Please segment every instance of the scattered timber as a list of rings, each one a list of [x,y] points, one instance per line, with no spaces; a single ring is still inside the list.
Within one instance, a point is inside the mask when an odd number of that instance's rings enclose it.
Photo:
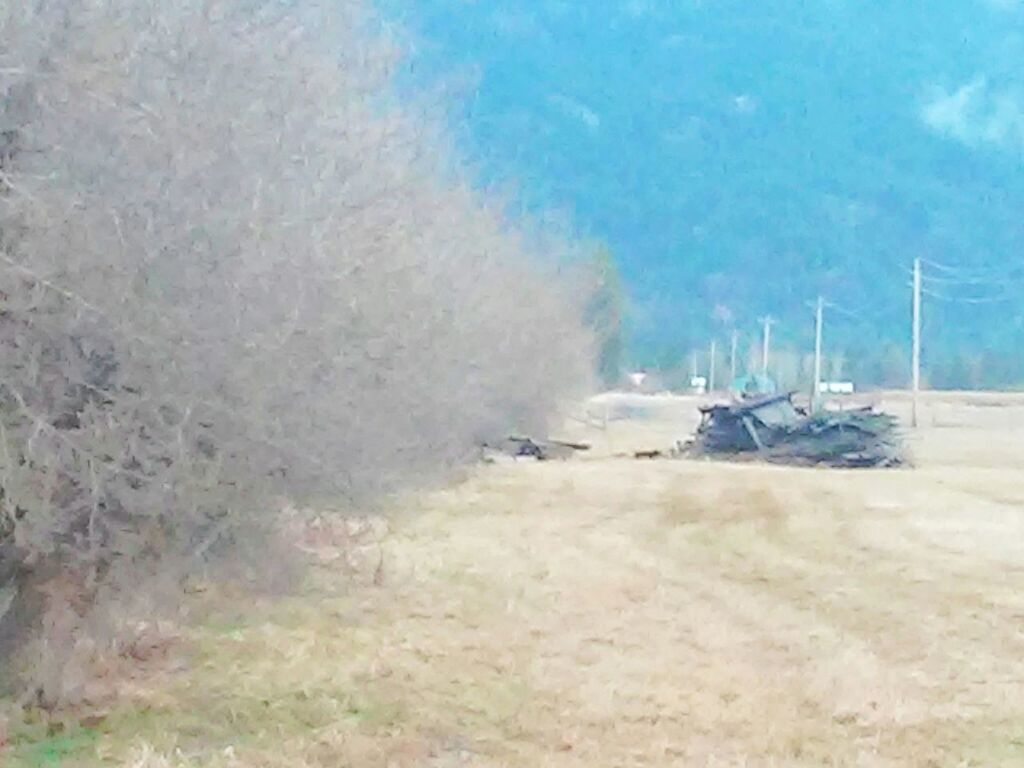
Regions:
[[[688,445],[684,455],[723,458],[754,458],[773,463],[808,466],[821,465],[835,467],[897,467],[907,462],[896,418],[869,407],[853,411],[808,413],[795,407],[791,393],[700,407],[702,420],[693,440]]]
[[[651,450],[639,450],[634,452],[634,458],[639,459],[653,459],[662,458],[664,455],[663,451],[656,449]]]
[[[541,461],[569,458],[577,452],[590,450],[591,445],[584,443],[555,440],[539,440],[528,437],[516,436],[510,436],[497,444],[485,444],[482,448],[516,458],[526,458]]]

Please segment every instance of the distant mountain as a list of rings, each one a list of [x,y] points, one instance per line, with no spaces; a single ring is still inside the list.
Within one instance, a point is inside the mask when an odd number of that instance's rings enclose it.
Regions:
[[[805,350],[812,334],[807,303],[820,292],[836,304],[825,327],[828,350],[846,353],[846,373],[873,382],[900,383],[909,341],[909,267],[913,256],[926,257],[925,358],[930,379],[941,386],[992,385],[1024,381],[1024,81],[1024,3],[1013,0],[774,0],[604,0],[381,0],[382,8],[414,46],[407,65],[411,83],[456,83],[460,111],[453,115],[470,156],[481,163],[483,180],[514,182],[528,206],[568,210],[579,227],[609,243],[631,294],[630,353],[635,364],[678,362],[714,334],[724,339],[733,325],[752,336],[759,315],[774,315],[778,344]]]

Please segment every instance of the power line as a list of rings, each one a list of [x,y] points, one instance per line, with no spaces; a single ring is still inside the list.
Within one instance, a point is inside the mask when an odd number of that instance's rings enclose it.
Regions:
[[[730,382],[735,381],[737,372],[736,363],[737,357],[738,335],[738,331],[734,328],[731,335],[730,360]]]
[[[827,308],[843,317],[857,321],[864,321],[868,319],[866,316],[866,309],[854,310],[837,303],[831,300],[825,300],[824,304]]]
[[[934,299],[951,303],[980,304],[996,303],[1017,300],[1018,297],[1007,295],[969,296],[953,296],[923,287],[921,289],[922,294]],[[907,283],[905,287],[914,288],[914,283]]]
[[[817,299],[815,310],[815,342],[814,365],[813,384],[811,396],[811,404],[812,412],[818,410],[820,403],[820,388],[822,364],[823,313],[824,303],[825,303],[823,298],[820,294]]]
[[[772,326],[775,321],[770,315],[759,319],[763,326],[762,349],[762,375],[767,377],[769,366],[771,331]]]
[[[969,270],[963,265],[958,265],[946,264],[934,260],[930,258],[921,258],[920,261],[922,264],[927,265],[942,272],[949,273],[961,273]]]
[[[974,270],[961,266],[948,265],[928,259],[921,259],[922,263],[946,275],[957,276],[962,280],[969,280],[973,279],[984,280],[998,280],[1005,276],[1005,272],[997,270],[991,270],[985,269],[984,271]]]
[[[921,321],[921,294],[922,290],[921,281],[921,258],[915,258],[913,266],[912,325],[912,424],[914,428],[918,427],[918,418],[920,381],[921,341],[920,337]]]
[[[966,279],[962,280],[957,278],[936,278],[936,276],[929,274],[923,274],[921,279],[927,283],[931,283],[940,286],[963,286],[967,287],[972,286],[989,286],[1006,287],[1009,281],[1005,278],[998,280],[988,280],[974,279],[970,280]]]
[[[932,283],[951,286],[1005,286],[1013,279],[1006,272],[983,277],[975,275],[968,275],[954,278],[949,272],[938,275],[927,274],[922,272],[921,278],[924,283]],[[913,270],[903,269],[904,273],[909,277],[913,277]]]
[[[952,303],[975,304],[985,304],[1005,302],[1013,300],[1015,298],[1006,295],[1000,296],[971,297],[961,297],[949,296],[923,287],[922,293],[931,298]]]

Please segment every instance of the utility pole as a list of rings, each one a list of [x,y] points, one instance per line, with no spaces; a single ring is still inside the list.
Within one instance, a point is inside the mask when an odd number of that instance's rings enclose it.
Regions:
[[[760,320],[763,326],[762,366],[762,373],[766,378],[768,373],[770,350],[771,328],[774,321],[771,316],[766,316]]]
[[[732,386],[732,382],[735,382],[737,373],[736,365],[738,340],[738,332],[734,329],[731,335],[730,364],[730,380],[729,385]]]
[[[920,332],[921,310],[921,258],[915,258],[913,268],[913,296],[912,313],[913,317],[912,344],[912,425],[915,429],[918,425],[918,417],[920,382]]]
[[[822,359],[823,306],[824,302],[823,297],[819,295],[817,300],[816,309],[815,340],[814,373],[813,387],[811,397],[811,407],[813,412],[818,410],[820,402],[820,390]]]
[[[697,377],[698,373],[698,353],[694,350],[691,354],[691,381]]]
[[[712,339],[710,343],[709,358],[709,369],[708,386],[707,388],[709,393],[713,392],[715,388],[716,358],[717,346],[717,339]]]

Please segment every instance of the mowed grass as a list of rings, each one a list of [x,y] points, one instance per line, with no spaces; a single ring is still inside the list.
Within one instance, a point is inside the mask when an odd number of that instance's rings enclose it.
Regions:
[[[10,719],[3,766],[359,766],[1024,766],[1024,505],[1024,403],[1011,398],[997,404],[942,399],[942,423],[930,423],[914,438],[918,467],[909,470],[845,472],[679,461],[638,461],[616,455],[642,447],[662,447],[666,435],[692,427],[692,401],[663,399],[631,404],[630,416],[591,434],[596,455],[567,463],[504,463],[480,468],[455,488],[409,500],[384,523],[326,525],[304,539],[313,567],[293,596],[266,601],[220,589],[191,597],[189,618],[163,630],[167,645],[144,662],[110,670],[112,697],[82,715],[79,727]]]

